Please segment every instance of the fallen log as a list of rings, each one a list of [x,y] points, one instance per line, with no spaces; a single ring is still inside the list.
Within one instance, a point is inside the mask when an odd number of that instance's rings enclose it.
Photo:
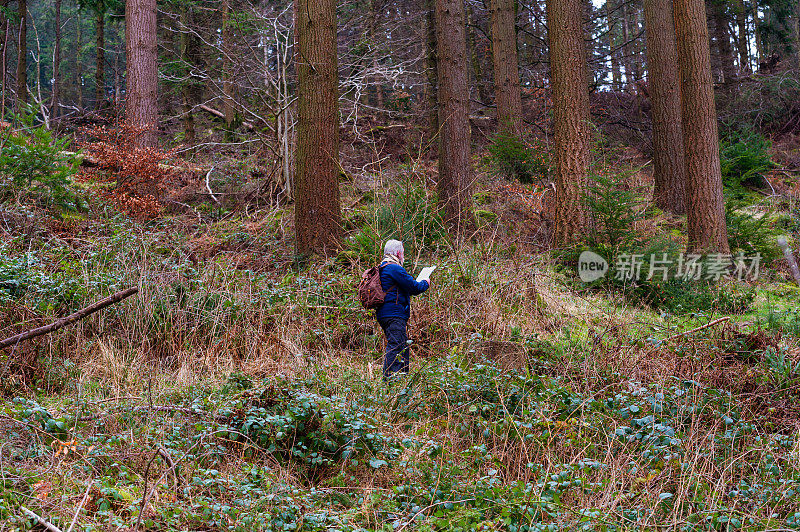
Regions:
[[[61,154],[66,156],[80,158],[80,165],[91,168],[102,166],[102,162],[94,157],[88,154],[80,152],[62,151]],[[201,167],[188,165],[182,166],[170,165],[159,163],[159,168],[177,172],[189,172],[194,174],[207,172],[207,169]]]
[[[121,301],[138,292],[138,288],[131,288],[118,292],[108,297],[65,317],[59,319],[48,325],[33,329],[24,332],[8,338],[0,340],[0,349],[18,344],[20,342],[53,332],[70,324],[80,320],[106,307]]]
[[[201,104],[196,107],[216,117],[224,119],[226,114],[218,110],[204,104]],[[248,130],[251,131],[255,129],[255,126],[252,122],[244,121],[240,124]]]

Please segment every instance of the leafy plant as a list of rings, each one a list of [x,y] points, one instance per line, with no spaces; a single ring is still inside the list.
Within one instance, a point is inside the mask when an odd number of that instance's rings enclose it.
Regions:
[[[119,121],[107,126],[103,125],[86,128],[81,132],[85,138],[81,143],[81,148],[98,164],[90,168],[82,168],[78,177],[83,180],[103,184],[98,190],[98,194],[121,211],[129,215],[144,218],[153,218],[161,212],[161,200],[166,188],[166,183],[175,173],[174,169],[163,166],[162,162],[175,156],[177,147],[167,151],[139,146],[139,140],[148,130],[123,121]]]
[[[78,164],[75,156],[65,153],[69,145],[69,138],[56,139],[51,131],[42,126],[36,127],[34,113],[24,113],[14,117],[20,128],[7,128],[0,138],[0,198],[17,193],[22,193],[42,206],[56,206],[66,209],[75,210],[78,206],[78,199],[69,188],[70,178],[76,171]]]
[[[397,239],[404,242],[407,257],[420,250],[431,250],[447,239],[447,232],[436,205],[436,198],[428,194],[424,187],[409,178],[404,184],[394,187],[389,194],[388,201],[379,204],[376,210],[366,216],[361,229],[350,237],[349,242],[351,253],[368,262],[373,261],[382,254],[382,245],[389,239]]]
[[[781,255],[775,240],[781,233],[772,227],[773,220],[769,213],[765,213],[757,218],[747,213],[738,212],[733,204],[729,203],[726,207],[726,223],[728,231],[728,240],[730,249],[733,254],[740,252],[747,257],[753,257],[760,254],[762,264],[769,265]]]
[[[731,133],[722,140],[720,148],[720,156],[723,184],[729,196],[739,200],[746,195],[748,187],[753,188],[768,188],[764,173],[775,167],[770,154],[771,142],[759,133],[751,131],[738,131]]]
[[[765,366],[768,371],[767,376],[779,390],[796,390],[800,382],[800,359],[793,360],[789,352],[785,349],[778,349],[768,348],[764,354],[764,362]]]
[[[643,218],[642,200],[636,191],[622,187],[620,183],[623,176],[600,171],[593,174],[584,199],[589,215],[590,222],[585,235],[585,245],[613,262],[620,253],[631,253],[644,246],[644,240],[635,230],[635,223]]]
[[[498,174],[510,178],[514,178],[523,183],[531,183],[545,181],[550,174],[551,165],[548,152],[542,145],[534,144],[526,144],[525,141],[514,135],[506,133],[498,133],[487,148],[488,156],[486,160],[491,168]]]

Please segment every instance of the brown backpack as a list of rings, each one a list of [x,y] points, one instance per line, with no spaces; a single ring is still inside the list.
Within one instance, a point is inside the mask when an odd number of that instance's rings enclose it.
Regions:
[[[358,293],[362,306],[367,309],[373,309],[379,307],[384,303],[386,294],[382,287],[380,277],[381,265],[376,265],[363,272],[361,280],[358,286]]]

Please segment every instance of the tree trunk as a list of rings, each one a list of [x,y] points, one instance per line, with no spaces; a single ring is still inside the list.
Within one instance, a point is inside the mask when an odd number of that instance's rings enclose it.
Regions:
[[[295,34],[297,42],[296,53],[298,84],[298,120],[296,160],[295,221],[297,254],[303,256],[335,250],[340,242],[342,225],[339,185],[339,131],[336,8],[336,0],[295,0]]]
[[[436,0],[436,35],[438,58],[438,102],[440,131],[439,142],[439,173],[437,185],[440,203],[445,221],[453,234],[462,236],[474,227],[472,208],[472,173],[470,156],[469,89],[467,74],[467,55],[464,0]]]
[[[729,249],[727,233],[719,153],[719,141],[710,62],[710,55],[706,14],[703,0],[673,0],[681,84],[682,121],[687,171],[687,193],[688,251],[693,252],[710,252],[727,253]]]
[[[436,29],[435,16],[435,0],[425,0],[426,20],[425,24],[426,36],[426,66],[428,118],[429,138],[433,139],[437,137],[439,128],[438,115],[438,85],[437,74],[438,70],[437,63]]]
[[[522,112],[515,21],[516,16],[514,0],[491,0],[491,27],[495,90],[495,100],[500,131],[509,134],[520,137],[522,133]]]
[[[713,22],[715,44],[717,60],[723,84],[727,84],[731,82],[735,79],[735,69],[729,29],[728,28],[728,17],[725,4],[715,0],[711,0],[710,5]]]
[[[485,106],[490,102],[490,95],[487,91],[486,85],[484,82],[484,78],[480,55],[477,46],[475,35],[475,22],[471,6],[466,5],[467,27],[467,45],[473,81],[477,94],[477,98],[480,103]]]
[[[631,38],[630,31],[630,7],[627,1],[623,0],[621,25],[622,33],[622,39],[623,43],[621,47],[622,61],[625,72],[626,88],[629,91],[634,89],[634,81],[633,48],[632,43],[629,42]]]
[[[0,117],[4,117],[6,104],[7,92],[7,56],[10,28],[8,19],[3,16],[2,25],[2,34],[0,34]],[[0,7],[6,8],[9,0],[0,0]]]
[[[226,127],[230,128],[235,119],[235,90],[232,72],[231,42],[232,36],[230,20],[230,0],[222,0],[222,31],[221,31],[223,63],[222,69],[223,81],[223,110]]]
[[[680,84],[674,22],[672,8],[672,0],[644,0],[647,63],[649,70],[649,92],[652,103],[654,187],[654,203],[661,209],[677,214],[684,214],[686,210],[686,169],[684,155],[681,116]]]
[[[51,99],[51,108],[50,112],[51,118],[57,118],[59,113],[60,68],[61,54],[61,0],[55,0],[54,5],[55,10],[54,23],[54,40],[53,63],[53,75]]]
[[[105,12],[98,7],[96,14],[96,61],[95,84],[96,93],[95,94],[95,104],[96,108],[101,108],[105,107],[106,98],[105,85]]]
[[[792,63],[795,68],[800,68],[800,0],[793,0],[795,5],[793,16],[790,22],[791,23],[793,42],[794,54]]]
[[[628,46],[629,64],[631,68],[631,73],[630,88],[633,89],[636,82],[642,78],[642,74],[640,66],[642,62],[641,58],[640,41],[637,37],[640,33],[637,5],[626,3],[626,15],[625,19],[628,26],[627,31],[628,37],[631,41]]]
[[[751,72],[749,48],[749,38],[747,28],[747,14],[743,0],[736,0],[735,7],[735,13],[737,28],[737,50],[739,58],[739,68],[742,73]]]
[[[384,106],[383,81],[378,73],[379,68],[378,55],[378,40],[377,29],[379,20],[381,5],[381,0],[372,0],[370,3],[370,9],[368,19],[368,39],[369,51],[371,58],[372,75],[367,78],[367,86],[365,91],[367,98],[367,102],[372,108],[383,110]]]
[[[77,93],[77,104],[79,109],[83,109],[83,72],[80,51],[82,47],[82,26],[80,17],[76,17],[76,45],[74,49],[75,65],[75,73]]]
[[[18,0],[18,14],[20,19],[17,43],[16,99],[17,103],[17,111],[21,110],[28,100],[27,79],[27,0]]]
[[[184,136],[187,143],[193,143],[196,137],[194,121],[194,107],[195,103],[192,97],[193,90],[192,67],[190,56],[190,39],[194,39],[189,30],[190,22],[190,15],[189,11],[190,7],[185,4],[181,4],[180,9],[180,48],[179,52],[182,66],[186,79],[181,88],[181,93],[183,108],[183,114]]]
[[[139,142],[144,146],[155,146],[157,139],[158,116],[157,103],[158,85],[156,0],[126,0],[126,35],[127,77],[126,90],[127,94],[126,109],[127,118],[131,124],[145,130]]]
[[[607,21],[608,43],[612,77],[612,89],[618,92],[621,88],[621,74],[619,56],[619,52],[616,48],[615,37],[615,25],[612,17],[614,8],[612,0],[606,0],[605,6]]]
[[[756,54],[755,63],[757,68],[764,57],[763,51],[763,47],[760,28],[760,20],[758,12],[758,3],[752,0],[751,4],[752,10],[754,44],[755,42]]]
[[[582,192],[587,179],[590,137],[588,80],[582,15],[584,11],[581,0],[547,0],[547,8],[550,49],[551,82],[553,97],[554,144],[556,183],[556,202],[554,240],[558,246],[577,241],[583,233],[585,221]]]

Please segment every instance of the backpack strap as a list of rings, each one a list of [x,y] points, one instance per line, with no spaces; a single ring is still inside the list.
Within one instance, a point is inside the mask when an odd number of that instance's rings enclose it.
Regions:
[[[384,292],[387,292],[393,288],[393,287],[396,288],[396,304],[399,305],[399,286],[395,283],[393,282],[389,289]],[[388,264],[383,265],[382,263],[378,265],[379,275],[382,270],[382,268],[388,265]]]

